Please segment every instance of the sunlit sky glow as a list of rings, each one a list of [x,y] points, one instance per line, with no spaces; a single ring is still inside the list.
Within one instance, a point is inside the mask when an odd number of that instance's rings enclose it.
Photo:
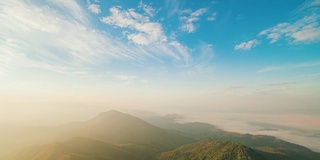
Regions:
[[[63,122],[72,117],[77,117],[73,113],[88,117],[108,109],[148,110],[160,113],[169,113],[173,112],[198,115],[223,113],[223,119],[233,118],[245,122],[252,121],[262,123],[271,123],[320,134],[320,0],[293,0],[289,1],[269,0],[203,0],[199,1],[185,0],[166,0],[160,1],[142,0],[89,0],[85,1],[65,0],[0,0],[0,120],[4,123],[16,123],[33,122],[46,117],[56,117],[42,122]],[[288,123],[288,119],[295,117],[297,123]],[[310,147],[320,146],[320,142]],[[313,127],[305,127],[307,124]]]

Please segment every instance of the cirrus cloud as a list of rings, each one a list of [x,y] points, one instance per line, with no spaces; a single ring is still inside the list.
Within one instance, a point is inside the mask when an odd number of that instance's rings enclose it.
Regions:
[[[181,16],[180,18],[183,22],[183,25],[181,26],[181,30],[189,33],[195,32],[198,27],[195,23],[196,22],[200,20],[200,18],[199,17],[203,15],[203,14],[207,12],[207,9],[205,8],[201,8],[195,11],[196,12],[191,12],[191,10],[185,10],[181,12],[182,15],[185,14],[189,14],[189,16]]]
[[[270,43],[274,43],[280,40],[280,39],[284,39],[288,41],[292,44],[297,43],[306,43],[319,42],[320,40],[320,26],[319,22],[320,18],[319,12],[320,14],[320,4],[319,0],[315,0],[311,1],[308,1],[299,8],[296,14],[304,13],[302,17],[294,18],[296,20],[287,22],[280,23],[276,25],[273,27],[266,29],[262,31],[257,35],[262,36],[266,36],[270,41]]]
[[[257,40],[251,40],[247,42],[243,42],[239,44],[234,47],[234,50],[250,50],[257,45],[261,43]]]
[[[137,44],[142,45],[147,45],[154,42],[163,42],[167,41],[167,37],[165,35],[163,31],[161,23],[151,22],[149,17],[147,16],[142,15],[138,13],[133,9],[124,10],[120,7],[113,7],[111,8],[110,9],[111,15],[106,17],[103,17],[101,20],[103,23],[114,26],[114,27],[127,28],[131,30],[132,31],[137,32],[139,33],[131,33],[127,35],[128,40],[130,40]]]
[[[139,32],[133,32],[127,35],[129,39],[136,43],[147,44],[158,42],[157,45],[141,46],[137,46],[133,44],[128,44],[121,41],[117,40],[111,35],[103,31],[94,28],[87,14],[86,8],[73,1],[49,1],[50,8],[46,5],[18,0],[4,0],[0,2],[1,9],[0,16],[2,17],[0,27],[0,48],[1,52],[0,65],[0,74],[4,75],[11,70],[15,68],[24,68],[22,69],[35,68],[42,69],[64,74],[76,73],[88,73],[112,61],[128,61],[141,63],[147,59],[151,59],[162,63],[163,59],[174,59],[170,62],[189,66],[192,62],[191,49],[179,42],[175,40],[167,42],[166,36],[163,31],[160,23],[151,22],[149,17],[137,13],[133,10],[124,11],[117,7],[112,8],[114,13],[114,18],[103,19],[119,27],[129,28]],[[124,21],[118,20],[115,15],[125,17]]]

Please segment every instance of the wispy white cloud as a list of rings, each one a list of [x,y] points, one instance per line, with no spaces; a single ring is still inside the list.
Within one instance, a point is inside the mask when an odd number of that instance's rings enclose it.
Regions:
[[[312,8],[319,7],[320,3],[320,0],[309,0],[305,2],[302,6],[298,8],[298,11],[301,11],[306,10]]]
[[[86,14],[82,14],[84,13],[84,9],[74,0],[67,0],[69,1],[61,0],[49,0],[49,2],[50,2],[61,9],[64,12],[62,13],[67,15],[74,20],[76,20],[82,23],[88,24],[88,16]]]
[[[151,17],[147,14],[141,14],[131,8],[126,10],[119,7],[112,7],[110,16],[103,18],[100,20],[117,28],[121,28],[129,42],[125,42],[120,38],[118,39],[111,33],[96,29],[92,23],[87,9],[89,3],[81,5],[69,2],[60,2],[66,4],[61,4],[57,1],[48,4],[27,2],[16,0],[4,0],[0,2],[0,16],[2,17],[0,27],[0,74],[5,75],[11,72],[15,69],[21,69],[32,72],[36,70],[44,70],[61,74],[79,75],[89,77],[100,74],[105,70],[109,68],[105,67],[117,63],[127,63],[137,66],[146,66],[143,68],[160,67],[168,64],[176,67],[180,70],[192,70],[192,68],[204,68],[209,58],[201,59],[198,56],[198,49],[189,48],[185,45],[174,38],[167,38],[160,23],[156,22],[152,22]],[[208,54],[214,54],[208,51]]]
[[[150,6],[145,4],[141,1],[140,2],[138,8],[143,9],[149,16],[153,17],[154,16],[156,11],[155,10],[155,9]]]
[[[313,67],[317,67],[320,66],[320,61],[313,61],[311,62],[300,63],[294,64],[283,65],[279,65],[269,66],[264,68],[258,71],[260,73],[262,73],[274,71],[289,70],[303,68]]]
[[[214,68],[206,64],[210,63],[214,56],[214,52],[213,45],[202,42],[203,43],[200,43],[199,47],[195,49],[195,51],[199,56],[195,58],[194,58],[192,67],[188,68],[188,70],[184,71],[183,74],[188,77],[193,77],[201,75],[208,75],[208,74],[213,72],[214,70]]]
[[[215,21],[216,19],[217,13],[215,12],[211,14],[207,19],[209,21]]]
[[[307,6],[310,7],[319,6],[320,4],[320,0],[314,0]]]
[[[301,42],[305,43],[312,42],[320,41],[320,26],[318,21],[319,21],[320,16],[318,15],[313,15],[311,16],[305,17],[293,23],[281,23],[277,25],[274,27],[270,28],[259,33],[259,35],[266,35],[269,40],[270,38],[270,43],[273,43],[278,41],[279,39],[284,38],[288,38],[289,41],[294,43]]]
[[[177,0],[165,0],[165,7],[168,11],[167,10],[168,17],[173,16],[171,15],[177,14],[180,9],[180,5],[181,1]]]
[[[97,14],[101,13],[100,5],[94,4],[89,4],[88,8],[89,10],[90,11],[95,14]]]
[[[0,37],[2,54],[1,67],[2,72],[10,67],[21,66],[31,66],[56,71],[60,73],[64,70],[67,72],[81,68],[86,68],[87,64],[96,65],[104,63],[112,59],[128,59],[140,61],[147,53],[143,54],[137,52],[138,48],[131,48],[127,45],[124,47],[122,43],[118,42],[99,31],[92,28],[86,16],[86,12],[73,2],[69,1],[61,4],[57,1],[53,3],[56,7],[69,8],[73,12],[67,11],[66,15],[59,10],[36,4],[24,3],[24,1],[10,0],[0,2],[2,9],[0,10],[1,20],[3,23],[0,24]]]
[[[280,23],[275,26],[268,29],[264,30],[259,33],[259,37],[263,35],[270,39],[270,43],[274,43],[278,41],[283,38],[287,40],[291,43],[307,43],[316,42],[320,41],[320,26],[319,22],[320,18],[319,12],[320,14],[320,4],[319,0],[315,0],[313,1],[309,1],[301,7],[300,8],[297,13],[303,15],[303,17],[296,20],[292,22],[288,22]]]
[[[190,33],[195,32],[198,27],[195,23],[196,22],[200,20],[200,16],[201,16],[208,11],[207,10],[206,8],[200,8],[194,12],[190,12],[190,10],[185,10],[180,13],[182,16],[179,18],[183,21],[183,25],[181,26],[181,30]],[[187,16],[185,16],[185,14],[190,14]]]
[[[174,38],[168,39],[162,28],[162,24],[157,22],[152,22],[150,17],[139,13],[133,9],[123,9],[119,6],[110,8],[111,15],[103,18],[100,20],[104,23],[113,26],[114,28],[118,28],[125,29],[124,34],[128,40],[133,42],[136,44],[140,45],[143,50],[148,53],[153,53],[156,55],[167,55],[173,58],[177,61],[183,62],[182,66],[187,66],[191,65],[192,59],[193,59],[191,55],[192,50],[178,41]]]
[[[259,40],[251,40],[247,42],[243,42],[239,44],[234,47],[234,50],[250,50],[261,42],[257,41]]]
[[[142,45],[147,45],[154,42],[163,42],[167,41],[167,37],[165,35],[163,31],[161,23],[151,22],[149,17],[147,16],[142,15],[138,13],[133,9],[124,10],[119,7],[113,7],[111,8],[110,9],[111,15],[106,17],[102,17],[101,21],[107,24],[111,25],[115,27],[127,28],[132,30],[136,33],[131,33],[127,34],[127,38],[137,44]]]
[[[91,22],[86,6],[81,6],[74,1],[55,1],[48,4],[35,3],[18,0],[4,0],[0,2],[1,9],[0,16],[2,17],[0,25],[0,74],[4,75],[14,69],[18,68],[30,71],[35,68],[63,74],[72,74],[85,76],[91,74],[97,74],[109,64],[114,62],[144,65],[147,67],[169,63],[182,68],[192,67],[194,65],[193,49],[189,48],[177,40],[173,39],[168,40],[164,32],[160,23],[152,22],[150,17],[139,13],[132,9],[125,10],[120,7],[115,7],[111,8],[111,16],[102,18],[102,21],[109,23],[111,25],[127,30],[126,36],[131,43],[124,42],[114,37],[112,34],[96,29]],[[155,64],[146,63],[150,60],[157,63]]]

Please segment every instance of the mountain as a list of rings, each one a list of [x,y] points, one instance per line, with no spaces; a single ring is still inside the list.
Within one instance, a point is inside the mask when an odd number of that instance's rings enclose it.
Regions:
[[[50,131],[55,129],[54,133],[58,135],[52,138],[52,142],[45,145],[38,145],[24,148],[12,154],[13,156],[9,156],[13,160],[22,160],[29,159],[36,160],[67,159],[82,159],[86,160],[97,159],[110,159],[109,155],[100,155],[100,152],[95,151],[94,148],[102,152],[119,153],[118,155],[128,155],[128,157],[124,158],[120,156],[115,156],[118,160],[134,159],[129,157],[140,157],[136,159],[144,159],[149,160],[157,154],[163,151],[173,149],[183,144],[194,142],[192,138],[185,137],[172,131],[160,128],[152,125],[140,119],[130,115],[116,111],[109,111],[98,114],[99,115],[88,121],[72,123],[50,129]]]
[[[74,138],[65,142],[55,143],[47,145],[39,146],[33,146],[22,149],[14,154],[10,157],[6,157],[7,160],[129,160],[127,159],[134,160],[144,160],[142,159],[149,160],[153,156],[148,154],[148,150],[145,148],[139,150],[144,150],[144,154],[139,154],[142,152],[138,152],[139,149],[134,150],[136,146],[130,146],[131,150],[126,146],[118,146],[109,144],[102,141],[95,140],[86,138]]]
[[[160,160],[266,160],[261,154],[254,150],[245,146],[241,145],[241,144],[229,141],[223,142],[219,142],[212,140],[203,140],[203,141],[191,144],[184,145],[174,150],[162,153],[158,158]]]
[[[181,124],[182,123],[172,123],[162,124],[166,129],[154,126],[134,116],[116,111],[107,111],[87,121],[71,123],[62,126],[50,127],[42,127],[34,129],[21,132],[15,129],[17,139],[11,139],[17,144],[21,144],[22,149],[8,156],[10,158],[0,158],[8,160],[110,160],[108,159],[119,160],[137,159],[144,160],[153,160],[160,154],[159,158],[165,159],[171,156],[180,156],[193,155],[202,156],[208,154],[213,157],[224,158],[232,157],[231,159],[239,157],[245,158],[273,160],[320,160],[320,154],[312,151],[300,145],[294,144],[269,136],[242,134],[224,131],[210,124],[197,122]],[[4,134],[0,132],[0,140],[8,139],[4,145],[0,144],[0,148],[6,149],[10,140],[9,131]],[[36,141],[29,142],[33,137]],[[216,141],[209,140],[201,141],[208,138]],[[29,147],[23,147],[28,144],[32,146]],[[205,159],[211,157],[201,157]],[[193,142],[200,141],[196,143]]]
[[[103,141],[112,144],[132,144],[144,146],[147,146],[157,152],[162,151],[166,149],[171,149],[186,143],[194,142],[194,140],[168,130],[157,127],[150,124],[140,119],[130,115],[116,111],[109,111],[100,114],[92,119],[88,121],[69,124],[63,127],[65,131],[56,138],[62,140],[66,140],[75,137],[85,137]]]
[[[76,137],[83,137],[101,141],[114,145],[132,146],[136,146],[139,148],[148,148],[148,152],[155,154],[169,149],[173,149],[183,144],[194,142],[193,138],[186,137],[169,130],[160,128],[152,125],[140,119],[130,115],[116,111],[110,111],[101,113],[95,117],[87,121],[71,123],[59,126],[49,127],[21,127],[21,129],[15,128],[12,130],[4,130],[0,134],[0,141],[5,143],[0,143],[0,158],[22,147],[37,145],[53,144],[57,142],[64,142]],[[128,149],[132,149],[130,146]],[[140,150],[136,151],[140,153]]]
[[[255,149],[261,151],[261,155],[262,154],[269,159],[277,160],[275,159],[283,160],[287,159],[294,160],[316,160],[320,159],[320,154],[312,151],[305,147],[278,139],[276,137],[263,135],[241,134],[238,133],[225,131],[218,128],[213,125],[207,123],[195,122],[189,123],[169,123],[165,124],[161,123],[161,126],[167,129],[175,130],[179,133],[183,134],[183,135],[191,137],[197,140],[202,140],[207,138],[216,140],[221,141],[231,141],[236,142]]]

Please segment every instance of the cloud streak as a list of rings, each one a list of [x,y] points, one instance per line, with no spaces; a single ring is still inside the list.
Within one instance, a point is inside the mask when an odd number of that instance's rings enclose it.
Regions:
[[[271,28],[264,30],[259,33],[260,36],[263,35],[267,36],[268,39],[270,39],[270,43],[274,43],[278,41],[282,38],[288,38],[289,42],[294,43],[299,43],[299,42],[303,43],[316,42],[320,40],[320,27],[318,22],[320,18],[320,16],[316,15],[311,15],[313,16],[308,16],[301,19],[293,23],[281,23]]]
[[[72,70],[76,70],[80,68],[85,68],[89,65],[93,66],[105,63],[112,59],[117,60],[123,60],[127,59],[131,60],[140,61],[149,54],[142,52],[137,52],[138,48],[132,48],[110,38],[105,34],[91,27],[90,20],[86,18],[86,12],[77,5],[71,1],[59,3],[54,0],[54,5],[62,9],[67,8],[71,9],[62,13],[62,12],[37,4],[28,4],[21,1],[14,0],[9,2],[5,1],[1,1],[2,10],[0,12],[1,17],[4,17],[0,26],[0,37],[3,60],[1,67],[2,73],[10,67],[19,66],[30,66],[55,70],[60,73],[61,69]]]
[[[303,68],[316,67],[320,66],[320,61],[312,61],[314,62],[309,62],[293,64],[285,65],[279,65],[269,66],[262,69],[257,72],[262,73],[263,73],[275,71],[280,71],[296,69]]]
[[[150,16],[153,17],[154,16],[156,11],[155,10],[155,9],[150,6],[145,4],[141,1],[140,2],[138,8],[143,9],[145,12],[146,13]]]
[[[111,15],[102,18],[101,21],[106,24],[116,28],[124,29],[124,33],[127,39],[135,44],[140,46],[145,52],[149,53],[153,53],[157,55],[166,55],[170,57],[179,62],[184,62],[178,65],[187,68],[194,66],[192,54],[194,50],[189,48],[174,38],[168,38],[164,31],[161,23],[152,21],[152,15],[146,10],[153,10],[148,6],[141,2],[138,7],[142,8],[148,14],[142,14],[131,8],[129,9],[124,9],[120,6],[113,6],[110,10]],[[193,13],[192,14],[194,18],[203,14],[205,10],[199,10]]]
[[[32,3],[28,3],[18,0],[5,0],[0,2],[1,7],[0,14],[2,23],[0,25],[0,48],[2,52],[0,62],[0,75],[4,75],[11,70],[15,68],[35,68],[47,70],[63,74],[72,74],[96,72],[101,66],[105,66],[113,62],[146,64],[144,65],[149,66],[162,65],[166,63],[174,64],[181,67],[192,67],[193,61],[192,50],[175,39],[168,40],[164,32],[160,23],[152,22],[149,13],[145,15],[139,13],[133,9],[124,10],[120,7],[111,7],[111,15],[100,19],[105,23],[115,27],[127,29],[126,39],[134,43],[127,43],[119,40],[109,33],[99,30],[94,27],[88,14],[87,8],[81,6],[74,1],[50,1],[50,7],[44,4]],[[140,4],[144,11],[151,9],[144,4]],[[147,60],[151,60],[156,63],[151,64],[147,64]]]
[[[305,16],[299,18],[295,18],[296,20],[292,22],[288,22],[280,23],[275,26],[262,31],[257,35],[261,36],[266,36],[268,40],[269,39],[271,44],[276,42],[282,39],[284,39],[290,42],[291,43],[308,43],[319,42],[320,40],[320,26],[319,22],[320,18],[319,12],[320,14],[320,4],[318,0],[314,0],[316,1],[309,1],[305,4],[298,10],[298,14],[301,13],[307,13],[302,15],[304,15]]]
[[[201,16],[208,11],[207,10],[206,8],[201,8],[197,10],[194,12],[189,11],[191,10],[185,10],[180,13],[183,15],[184,15],[179,18],[183,21],[183,25],[181,26],[181,30],[190,33],[195,32],[198,27],[195,23],[196,22],[200,20],[200,16]],[[186,15],[185,17],[185,14],[189,14],[187,17]]]
[[[168,11],[167,16],[170,17],[174,15],[175,14],[177,14],[180,9],[180,1],[178,0],[165,0],[165,7]]]
[[[257,45],[261,43],[257,40],[251,40],[247,42],[243,42],[239,44],[234,47],[234,50],[246,50],[244,51],[250,50],[256,46]]]
[[[209,21],[215,21],[216,19],[217,13],[215,12],[211,14],[207,19]]]
[[[142,15],[136,12],[134,9],[122,10],[121,7],[113,7],[111,8],[110,9],[111,15],[106,17],[104,17],[100,20],[104,23],[115,27],[126,28],[133,30],[135,32],[137,31],[138,33],[131,33],[127,34],[127,38],[137,44],[142,45],[147,45],[151,43],[158,42],[163,42],[167,41],[167,37],[164,35],[161,23],[151,22],[149,17],[147,16]]]

